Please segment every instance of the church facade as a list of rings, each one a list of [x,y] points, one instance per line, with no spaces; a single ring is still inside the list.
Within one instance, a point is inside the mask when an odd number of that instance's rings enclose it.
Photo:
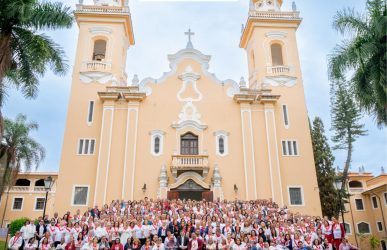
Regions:
[[[272,199],[281,206],[285,205],[297,212],[317,215],[321,214],[318,189],[296,38],[296,31],[302,20],[295,8],[291,11],[281,11],[282,0],[256,0],[250,3],[249,15],[240,40],[240,46],[247,54],[249,78],[236,81],[219,79],[209,69],[211,57],[193,47],[191,40],[192,31],[187,32],[189,39],[186,47],[168,56],[170,70],[159,79],[147,78],[140,80],[136,76],[128,81],[125,69],[128,48],[134,45],[133,29],[127,1],[114,0],[95,0],[93,5],[78,4],[75,13],[79,29],[79,36],[69,103],[55,202],[55,208],[59,213],[107,203],[114,199],[132,200],[146,197],[165,199],[185,198],[215,200],[220,199],[235,200]]]

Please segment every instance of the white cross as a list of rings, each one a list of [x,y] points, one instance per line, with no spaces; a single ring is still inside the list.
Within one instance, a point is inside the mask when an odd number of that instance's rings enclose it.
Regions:
[[[191,43],[191,35],[195,35],[195,33],[193,32],[191,32],[190,28],[189,28],[188,32],[183,33],[186,35],[188,35],[188,42]]]

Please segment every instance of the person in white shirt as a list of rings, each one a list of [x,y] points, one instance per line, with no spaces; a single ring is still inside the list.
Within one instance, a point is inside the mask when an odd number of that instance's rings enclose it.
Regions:
[[[96,222],[96,228],[94,232],[94,235],[99,239],[103,238],[101,237],[103,236],[108,237],[108,234],[105,228],[101,226],[102,225],[98,222]]]
[[[35,238],[31,238],[28,242],[28,244],[24,246],[24,250],[35,250],[38,246],[38,242],[39,241],[35,240]]]
[[[28,220],[24,223],[26,224],[20,229],[21,234],[22,232],[22,237],[25,243],[26,244],[27,244],[29,239],[33,237],[35,237],[36,230],[36,226],[32,224],[31,224],[30,220]]]
[[[17,231],[13,237],[9,240],[8,245],[8,249],[14,250],[18,250],[21,246],[23,242],[23,238],[22,237],[20,231]]]
[[[60,242],[56,247],[55,249],[58,250],[64,250],[67,244],[65,240],[65,236],[64,238],[63,236]]]
[[[54,246],[56,247],[61,241],[64,236],[65,238],[66,231],[66,227],[64,225],[64,221],[60,221],[60,222],[59,226],[56,227],[54,235]]]

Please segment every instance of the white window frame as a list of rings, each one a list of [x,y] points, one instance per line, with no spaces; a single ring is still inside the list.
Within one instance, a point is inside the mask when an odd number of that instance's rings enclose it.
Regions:
[[[229,151],[228,143],[228,139],[229,133],[223,130],[219,130],[219,131],[214,132],[215,140],[216,150],[216,154],[223,157],[228,155]],[[220,153],[219,140],[221,138],[223,138],[224,144],[224,152],[222,153]]]
[[[352,231],[351,224],[346,222],[344,223],[347,224],[349,228],[349,230],[350,232],[345,231],[347,232],[345,232],[347,236],[348,235],[352,235]],[[344,228],[345,230],[345,226],[344,224]]]
[[[22,196],[13,196],[12,200],[12,204],[11,211],[22,211],[24,206],[24,197]],[[16,198],[21,198],[22,200],[22,202],[21,209],[14,209],[14,203]]]
[[[41,196],[37,196],[39,197],[35,197],[33,208],[33,211],[43,211],[44,209],[45,208],[41,209],[36,209],[37,200],[38,198],[45,199],[45,197]],[[45,200],[44,202],[46,203],[48,201]]]
[[[355,211],[365,211],[365,206],[363,198],[356,198],[355,196],[354,201]],[[356,202],[356,200],[362,200],[363,208],[364,209],[357,209]]]
[[[371,234],[372,234],[372,231],[371,224],[365,221],[358,221],[360,222],[356,223],[356,229],[357,233],[361,234],[360,233],[359,230],[358,225],[362,223],[365,223],[369,225],[369,233],[362,233],[364,234],[368,234],[366,235]]]
[[[287,206],[298,207],[303,207],[305,206],[305,202],[304,195],[303,186],[297,185],[299,186],[295,185],[292,185],[294,186],[287,186],[288,194],[288,199],[289,205]],[[291,204],[290,189],[291,188],[300,188],[301,194],[302,204],[295,204]]]
[[[379,205],[378,200],[376,196],[374,195],[370,197],[371,201],[371,205],[373,209],[378,209],[380,204]],[[377,206],[378,207],[375,207],[373,202],[373,198],[375,198]]]
[[[90,185],[78,184],[74,184],[72,188],[72,192],[71,205],[73,207],[87,207],[90,205],[88,205],[89,203]],[[75,191],[75,187],[76,188],[78,187],[87,187],[87,191],[86,204],[74,204]]]
[[[284,126],[287,129],[289,129],[290,125],[289,112],[288,105],[286,104],[282,104],[281,106],[282,118]],[[286,110],[287,125],[285,122],[285,119],[284,106]]]
[[[81,156],[87,156],[94,155],[96,151],[96,139],[94,138],[79,138],[77,144],[76,151],[76,155]],[[85,141],[89,139],[88,152],[87,154],[83,153],[85,150]],[[90,153],[91,145],[91,141],[94,140],[94,149],[92,154]],[[81,139],[82,141],[83,139],[82,152],[82,153],[79,153],[79,148]]]
[[[150,147],[150,153],[154,156],[158,156],[162,155],[164,150],[163,151],[164,145],[164,135],[166,134],[164,131],[160,130],[156,129],[158,130],[154,130],[149,133],[150,135],[151,140]],[[155,139],[158,137],[160,139],[159,148],[159,152],[157,153],[155,153]]]
[[[280,142],[281,148],[281,152],[283,157],[299,157],[300,155],[300,149],[298,141],[293,139],[288,139],[284,140],[281,140],[281,144]],[[297,154],[294,154],[294,142],[296,143],[297,147]],[[283,146],[283,142],[285,142],[286,150],[286,156],[284,153]],[[288,143],[291,142],[291,149],[292,155],[289,154],[290,151],[289,150]]]
[[[376,228],[378,232],[383,232],[384,230],[384,226],[382,222],[383,221],[376,221]],[[380,223],[382,227],[382,230],[379,230],[378,222],[379,223]]]
[[[94,120],[95,109],[96,101],[94,100],[90,100],[88,101],[87,114],[86,121],[88,126],[91,126]],[[91,116],[91,121],[89,121],[90,111],[90,103],[93,102],[93,112]]]

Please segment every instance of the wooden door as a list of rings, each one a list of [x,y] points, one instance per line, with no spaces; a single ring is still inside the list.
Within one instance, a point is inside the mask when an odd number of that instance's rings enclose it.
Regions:
[[[213,199],[213,192],[211,191],[206,191],[202,192],[202,199],[205,199],[207,201],[211,201],[212,203]]]
[[[168,191],[167,195],[167,199],[170,200],[175,200],[179,199],[179,192],[177,191]]]

